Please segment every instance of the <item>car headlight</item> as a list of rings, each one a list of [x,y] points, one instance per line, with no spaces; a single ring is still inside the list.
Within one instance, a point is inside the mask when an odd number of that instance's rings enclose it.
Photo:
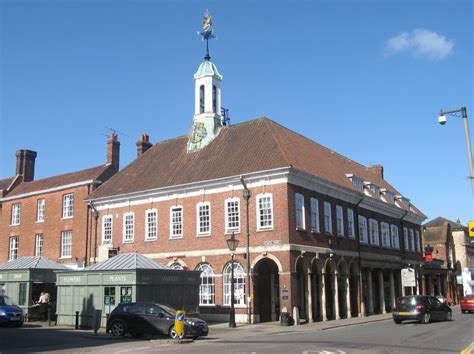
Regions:
[[[195,322],[185,319],[185,321],[184,322],[189,325],[194,326],[195,324]]]
[[[7,313],[3,310],[0,310],[0,316],[5,316],[6,314]]]

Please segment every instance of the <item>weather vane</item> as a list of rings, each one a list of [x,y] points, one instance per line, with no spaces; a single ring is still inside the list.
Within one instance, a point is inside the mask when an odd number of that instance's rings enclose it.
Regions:
[[[202,37],[203,42],[205,39],[206,43],[206,53],[205,60],[210,60],[211,58],[209,54],[209,39],[215,38],[215,36],[212,32],[212,18],[208,9],[204,14],[204,16],[202,26],[202,31],[198,32]]]

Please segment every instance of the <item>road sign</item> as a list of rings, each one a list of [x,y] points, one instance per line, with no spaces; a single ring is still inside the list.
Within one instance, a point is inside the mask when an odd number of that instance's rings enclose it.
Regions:
[[[468,223],[469,235],[470,237],[474,238],[474,221],[469,221]]]

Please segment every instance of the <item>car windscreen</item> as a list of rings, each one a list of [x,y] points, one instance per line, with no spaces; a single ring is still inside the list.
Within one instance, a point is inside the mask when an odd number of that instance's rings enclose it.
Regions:
[[[419,303],[420,303],[420,298],[414,297],[403,297],[399,299],[398,303],[401,305],[415,305]]]
[[[0,306],[18,306],[7,296],[0,296]]]
[[[172,308],[165,305],[160,305],[162,304],[158,305],[166,312],[170,315],[173,316],[177,315],[176,314],[176,310]]]

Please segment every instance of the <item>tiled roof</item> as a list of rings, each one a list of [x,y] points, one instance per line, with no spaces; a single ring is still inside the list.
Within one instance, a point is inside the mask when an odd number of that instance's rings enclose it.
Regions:
[[[0,179],[0,190],[6,190],[10,185],[14,179],[16,177],[8,177],[10,178]]]
[[[21,183],[5,196],[10,197],[52,188],[54,188],[89,180],[102,180],[106,177],[109,177],[112,172],[112,167],[108,165],[99,166],[79,171],[36,180],[28,182]]]
[[[38,269],[66,270],[70,269],[65,266],[57,263],[44,257],[33,256],[31,257],[21,257],[3,264],[0,264],[0,270]]]
[[[95,191],[90,198],[101,198],[196,182],[241,175],[249,173],[287,167],[292,167],[351,190],[359,191],[345,174],[353,174],[365,180],[370,181],[396,195],[401,194],[385,180],[365,167],[265,117],[222,128],[216,138],[207,146],[195,152],[187,152],[187,135],[157,143],[144,154],[114,176]],[[418,215],[424,215],[418,211]]]
[[[451,231],[462,230],[467,230],[467,227],[461,224],[442,217],[438,217],[424,224],[423,226],[427,228],[436,227],[442,226],[443,224],[447,223],[450,225]]]
[[[106,260],[90,266],[84,269],[89,271],[110,270],[125,270],[148,269],[171,269],[170,267],[163,265],[144,256],[138,253],[123,253]]]

